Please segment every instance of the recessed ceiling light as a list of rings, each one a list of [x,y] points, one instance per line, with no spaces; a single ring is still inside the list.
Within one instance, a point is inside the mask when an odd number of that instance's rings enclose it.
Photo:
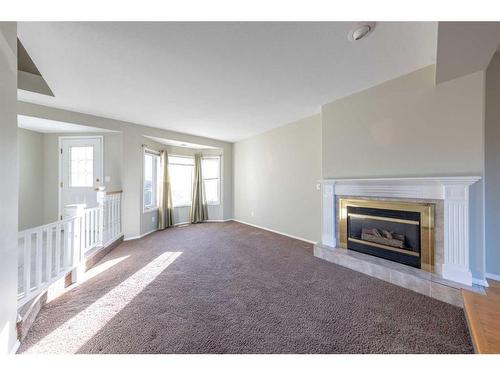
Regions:
[[[350,31],[348,35],[348,39],[351,41],[358,41],[366,37],[371,33],[372,33],[375,27],[375,22],[363,22],[365,23],[360,23],[354,28]]]

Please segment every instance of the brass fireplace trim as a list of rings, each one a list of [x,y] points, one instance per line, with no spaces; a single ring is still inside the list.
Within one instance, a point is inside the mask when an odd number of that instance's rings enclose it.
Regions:
[[[421,237],[420,242],[421,268],[432,273],[434,269],[434,204],[426,203],[379,200],[357,199],[351,199],[339,198],[339,223],[340,245],[343,248],[347,248],[347,207],[362,207],[413,212],[420,212]],[[396,247],[392,249],[387,246],[387,250],[396,251]]]

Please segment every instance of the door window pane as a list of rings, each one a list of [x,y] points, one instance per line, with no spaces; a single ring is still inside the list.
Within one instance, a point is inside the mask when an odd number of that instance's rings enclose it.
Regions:
[[[93,162],[94,146],[75,146],[70,148],[70,187],[92,187],[94,181],[93,168],[94,160]]]

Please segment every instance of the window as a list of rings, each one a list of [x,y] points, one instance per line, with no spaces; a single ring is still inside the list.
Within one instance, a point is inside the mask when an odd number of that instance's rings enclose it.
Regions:
[[[143,194],[143,206],[144,210],[149,210],[154,209],[158,207],[159,185],[159,169],[159,155],[149,150],[145,150],[144,155],[144,171]]]
[[[192,186],[194,169],[194,159],[191,157],[169,156],[169,172],[171,183],[172,201],[173,207],[187,206],[191,205]]]
[[[93,187],[93,160],[94,146],[72,146],[70,149],[70,187]]]
[[[214,157],[204,157],[202,160],[202,171],[204,187],[207,204],[216,205],[220,204],[220,156]]]

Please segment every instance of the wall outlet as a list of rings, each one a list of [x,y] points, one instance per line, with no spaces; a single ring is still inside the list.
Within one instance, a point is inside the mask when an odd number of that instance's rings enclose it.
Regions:
[[[154,216],[152,216],[152,222],[154,223],[156,221],[156,217]]]
[[[251,211],[251,217],[254,217],[254,211]]]
[[[107,183],[111,182],[111,176],[105,176],[105,182],[109,182]]]
[[[321,190],[321,185],[319,182],[317,185],[316,183],[316,188],[318,191]]]

